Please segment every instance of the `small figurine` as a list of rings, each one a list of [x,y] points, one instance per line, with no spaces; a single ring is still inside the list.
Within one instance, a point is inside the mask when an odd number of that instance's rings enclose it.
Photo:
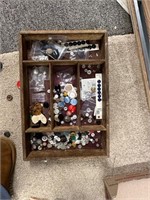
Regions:
[[[38,124],[40,122],[45,125],[46,123],[47,125],[47,118],[43,115],[42,111],[42,107],[41,103],[37,102],[39,103],[36,103],[31,106],[31,116],[32,114],[31,120],[33,123],[34,124]]]

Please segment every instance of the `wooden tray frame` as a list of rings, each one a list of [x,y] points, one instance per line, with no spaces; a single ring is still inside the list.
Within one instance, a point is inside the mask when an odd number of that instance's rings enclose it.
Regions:
[[[48,30],[44,31],[20,31],[20,45],[19,49],[20,55],[20,70],[21,90],[20,88],[21,95],[22,129],[23,154],[23,160],[41,159],[45,159],[48,157],[57,157],[80,156],[109,156],[109,79],[108,74],[109,76],[108,65],[108,38],[107,31],[103,30],[70,30],[60,31],[62,30],[55,31]],[[52,66],[55,65],[61,65],[61,63],[69,65],[77,65],[77,70],[79,70],[79,65],[84,64],[103,64],[105,69],[104,71],[103,78],[104,78],[103,89],[105,97],[105,100],[103,104],[103,107],[105,115],[105,125],[95,125],[94,128],[91,125],[83,127],[84,126],[70,127],[72,126],[66,127],[61,127],[56,129],[48,127],[32,128],[27,126],[29,118],[29,112],[27,108],[29,108],[28,99],[28,87],[29,87],[27,82],[28,78],[27,68],[31,66],[38,65]],[[71,40],[79,40],[77,39],[84,40],[82,39],[89,40],[100,40],[100,53],[101,57],[95,59],[83,60],[59,60],[39,61],[27,60],[26,40],[40,40],[48,38],[51,35],[65,35]],[[83,131],[90,130],[100,130],[104,136],[105,149],[70,149],[66,151],[62,150],[49,150],[35,151],[31,151],[30,142],[30,134],[34,132],[46,132],[55,131],[53,132],[59,131],[63,131],[66,130],[72,130],[76,131],[79,130]]]

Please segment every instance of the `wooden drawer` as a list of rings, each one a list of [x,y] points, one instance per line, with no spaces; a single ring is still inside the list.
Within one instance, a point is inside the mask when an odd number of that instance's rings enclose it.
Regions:
[[[109,101],[108,87],[109,83],[108,76],[108,37],[106,30],[71,30],[69,31],[22,31],[20,34],[20,69],[21,91],[22,119],[22,130],[23,148],[24,160],[29,160],[38,158],[43,159],[50,157],[86,156],[109,156]],[[96,94],[100,91],[101,94]]]

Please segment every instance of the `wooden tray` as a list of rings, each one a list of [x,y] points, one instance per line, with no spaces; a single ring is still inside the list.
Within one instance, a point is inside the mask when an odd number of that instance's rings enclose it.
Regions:
[[[22,120],[22,130],[23,150],[23,154],[24,160],[29,160],[37,158],[44,159],[48,157],[57,157],[80,156],[109,156],[109,101],[108,86],[109,82],[108,77],[108,38],[106,30],[82,30],[52,31],[48,30],[46,31],[20,31],[20,69],[21,91]],[[77,121],[75,125],[69,125],[65,124],[62,126],[57,126],[57,125],[54,119],[53,107],[54,99],[53,92],[49,94],[45,92],[49,89],[53,91],[56,73],[63,70],[71,70],[75,77],[75,81],[74,83],[77,89],[77,99],[78,101],[76,113],[78,117]],[[67,150],[59,150],[55,148],[52,148],[48,150],[36,151],[32,150],[30,142],[31,136],[34,133],[41,133],[41,134],[53,132],[73,131],[78,132],[91,131],[100,131],[101,143],[102,144],[100,148],[95,148],[94,146],[90,145],[81,149],[75,148],[71,148]],[[88,56],[83,59],[78,57],[72,61],[69,57],[63,57],[58,60],[54,60],[50,58],[49,60],[39,61],[31,60],[29,55],[33,42],[38,41],[46,41],[52,37],[59,39],[65,38],[65,42],[72,41],[79,41],[84,40],[89,41],[93,44],[98,44],[99,49],[93,53],[92,51],[88,53]],[[85,124],[81,122],[81,107],[83,102],[80,99],[80,78],[86,78],[86,76],[82,69],[81,65],[90,65],[93,67],[98,65],[99,67],[96,72],[102,74],[102,109],[103,113],[102,115],[102,119],[99,124],[94,123],[92,124]],[[32,104],[36,98],[41,98],[42,102],[42,96],[48,101],[50,105],[50,109],[44,111],[45,116],[51,117],[51,121],[45,126],[41,126],[37,128],[33,128],[31,123],[30,116],[30,108]],[[31,89],[30,80],[32,72],[35,68],[39,69],[41,68],[45,70],[47,74],[47,79],[44,83],[44,90],[45,94],[39,94],[42,95],[38,97],[33,93],[35,88]],[[88,77],[93,78],[93,74]]]

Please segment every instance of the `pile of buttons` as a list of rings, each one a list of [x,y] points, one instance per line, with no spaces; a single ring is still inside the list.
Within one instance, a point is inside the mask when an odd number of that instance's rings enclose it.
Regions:
[[[87,131],[82,133],[80,132],[76,133],[72,131],[72,132],[55,132],[45,134],[45,135],[41,133],[34,133],[31,137],[30,141],[32,150],[45,150],[53,148],[61,149],[62,150],[66,150],[71,148],[76,148],[80,149],[91,143],[91,144],[95,145],[96,148],[101,148],[101,142],[100,137],[97,137],[97,134],[100,134],[100,131]]]
[[[54,94],[54,98],[53,98],[55,102],[54,102],[53,106],[54,112],[54,119],[56,123],[57,126],[67,124],[71,125],[75,125],[76,124],[77,116],[76,112],[77,110],[77,95],[76,88],[71,84],[67,83],[66,85],[60,86],[61,85],[56,85],[54,91],[53,89]]]

